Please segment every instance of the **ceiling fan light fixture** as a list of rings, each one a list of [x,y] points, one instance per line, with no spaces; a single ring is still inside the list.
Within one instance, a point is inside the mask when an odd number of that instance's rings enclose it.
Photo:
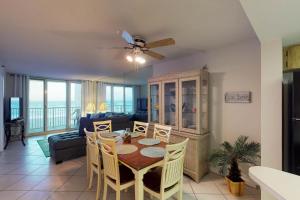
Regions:
[[[129,55],[127,55],[126,58],[128,62],[133,62],[133,57]]]
[[[139,64],[143,64],[147,61],[142,57],[140,56],[136,56],[135,58],[135,62],[138,62]]]

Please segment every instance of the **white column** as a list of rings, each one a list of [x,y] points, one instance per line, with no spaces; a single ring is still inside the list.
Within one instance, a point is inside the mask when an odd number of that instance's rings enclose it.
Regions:
[[[0,66],[0,152],[3,151],[4,145],[4,117],[3,119],[4,115],[3,109],[4,107],[4,89],[5,73],[4,68]]]
[[[276,40],[265,41],[261,42],[261,155],[262,157],[261,162],[262,166],[270,167],[281,170],[282,166],[282,78],[283,74],[282,69],[282,39],[274,39]],[[274,199],[274,198],[262,191],[262,200]]]

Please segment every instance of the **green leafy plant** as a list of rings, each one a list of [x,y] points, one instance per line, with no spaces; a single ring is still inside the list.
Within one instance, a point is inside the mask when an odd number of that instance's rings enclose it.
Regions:
[[[222,143],[218,149],[214,150],[209,159],[209,160],[212,165],[213,166],[218,168],[221,175],[226,176],[228,170],[228,166],[231,165],[229,172],[228,178],[232,178],[236,180],[240,178],[240,171],[238,167],[238,162],[244,163],[248,163],[253,165],[257,165],[257,162],[260,157],[259,152],[260,154],[260,144],[257,142],[251,141],[253,142],[248,142],[248,137],[246,136],[239,136],[238,138],[233,145],[226,141]]]
[[[227,177],[232,181],[235,182],[239,182],[243,181],[241,177],[241,172],[238,166],[237,160],[236,159],[232,159],[230,164],[229,173]]]

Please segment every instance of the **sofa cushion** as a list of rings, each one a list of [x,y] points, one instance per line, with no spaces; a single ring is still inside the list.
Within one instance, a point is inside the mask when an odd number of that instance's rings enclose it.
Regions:
[[[97,113],[95,114],[91,114],[90,119],[103,119],[105,117],[105,113]]]
[[[81,136],[79,136],[78,132],[70,132],[72,133],[67,133],[56,135],[50,136],[48,139],[49,144],[50,148],[56,149],[65,149],[74,147],[79,146],[83,146],[83,148],[86,144],[86,140],[85,137]]]

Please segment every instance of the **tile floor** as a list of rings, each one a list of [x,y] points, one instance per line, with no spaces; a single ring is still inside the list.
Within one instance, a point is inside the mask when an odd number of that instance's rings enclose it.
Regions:
[[[85,157],[80,158],[73,160],[64,162],[56,166],[49,158],[44,157],[43,153],[36,142],[37,139],[45,139],[46,135],[27,139],[25,148],[20,142],[10,143],[8,147],[4,152],[0,153],[0,200],[88,200],[95,200],[95,187],[90,190],[87,189],[86,169],[85,162]],[[184,200],[257,200],[261,198],[258,190],[246,186],[246,191],[244,196],[239,198],[231,195],[228,191],[224,182],[223,178],[214,174],[209,174],[204,177],[200,183],[196,183],[187,177],[184,177]],[[134,200],[134,190],[133,188],[121,194],[121,199]],[[108,199],[115,199],[115,194],[112,190],[108,192]],[[150,199],[146,194],[144,199]]]

